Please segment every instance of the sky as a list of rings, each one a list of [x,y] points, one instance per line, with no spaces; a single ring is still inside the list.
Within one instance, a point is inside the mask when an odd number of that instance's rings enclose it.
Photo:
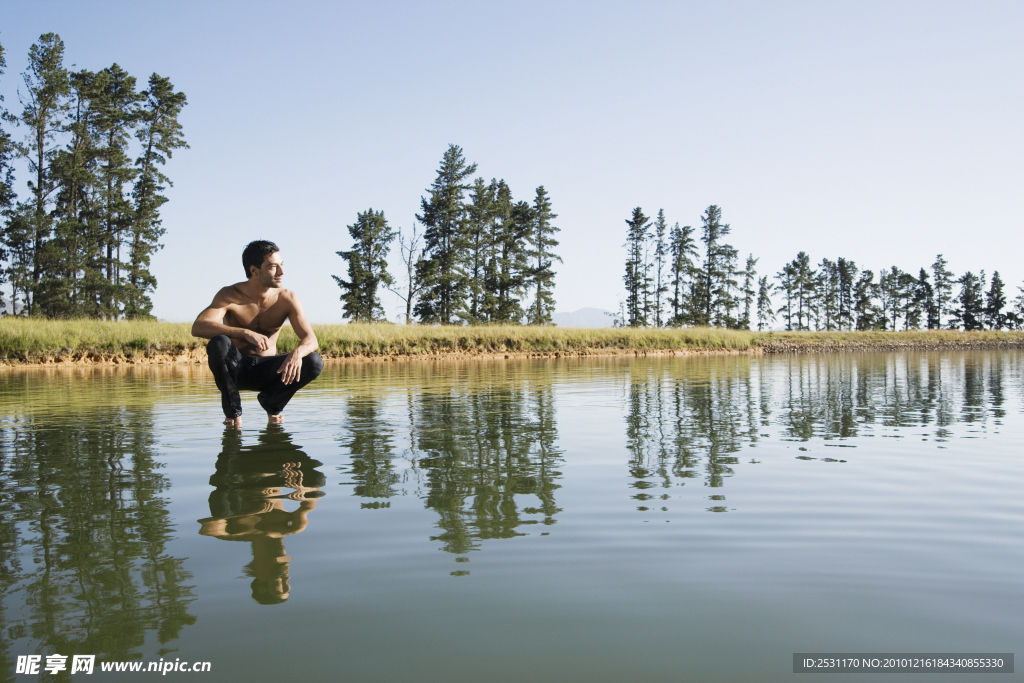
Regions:
[[[488,2],[103,2],[0,1],[0,40],[8,60],[0,91],[10,112],[19,113],[18,87],[29,47],[44,32],[57,32],[66,44],[66,64],[97,71],[116,62],[144,83],[153,71],[167,77],[189,100],[180,118],[189,149],[177,151],[164,170],[174,183],[163,211],[164,247],[154,258],[154,314],[163,320],[191,321],[220,287],[243,279],[240,251],[252,239],[271,239],[281,247],[286,286],[299,294],[313,323],[343,323],[339,289],[330,275],[345,275],[345,262],[335,253],[352,245],[346,228],[362,210],[382,210],[392,227],[410,229],[449,144],[457,144],[484,179],[505,178],[515,198],[531,201],[539,184],[547,188],[560,230],[555,296],[558,312],[590,307],[616,310],[624,298],[625,222],[638,205],[649,217],[664,209],[668,222],[699,227],[706,206],[719,204],[742,262],[752,252],[760,274],[774,275],[802,249],[815,261],[844,257],[873,270],[894,266],[915,273],[942,253],[955,273],[999,270],[1012,299],[1024,283],[1024,40],[1024,2],[963,1],[705,2]],[[381,297],[391,320],[405,310],[396,296]],[[18,190],[25,196],[27,174],[18,170]]]

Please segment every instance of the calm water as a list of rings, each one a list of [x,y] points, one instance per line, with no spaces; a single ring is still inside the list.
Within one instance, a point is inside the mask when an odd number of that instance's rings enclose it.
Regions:
[[[213,663],[203,680],[502,681],[785,681],[816,676],[791,674],[792,652],[1020,652],[1024,629],[1024,352],[1011,351],[760,358],[736,357],[334,365],[292,402],[283,428],[264,426],[253,395],[246,395],[244,430],[223,430],[214,383],[203,368],[5,371],[0,377],[0,659],[11,677],[20,654],[97,654],[97,661],[178,659]],[[129,674],[103,674],[98,669],[90,680],[130,680]]]

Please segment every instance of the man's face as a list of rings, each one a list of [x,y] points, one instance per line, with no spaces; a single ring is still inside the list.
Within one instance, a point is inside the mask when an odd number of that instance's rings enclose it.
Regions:
[[[275,252],[263,258],[264,260],[259,270],[256,274],[259,282],[262,286],[270,288],[278,288],[282,286],[283,274],[284,274],[282,257],[279,252]]]

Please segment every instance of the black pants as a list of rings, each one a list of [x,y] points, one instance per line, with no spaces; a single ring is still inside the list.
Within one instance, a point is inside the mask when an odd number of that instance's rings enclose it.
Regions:
[[[210,340],[207,347],[209,365],[222,396],[222,406],[225,416],[230,419],[239,417],[242,413],[239,390],[257,391],[259,403],[269,415],[278,415],[297,391],[319,376],[323,368],[323,361],[317,353],[311,353],[302,359],[302,368],[298,380],[286,385],[278,371],[283,364],[286,355],[266,356],[243,356],[227,335],[217,335]]]

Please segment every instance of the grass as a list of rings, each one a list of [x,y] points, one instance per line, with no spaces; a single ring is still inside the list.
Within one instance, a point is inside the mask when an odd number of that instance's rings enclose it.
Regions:
[[[502,354],[581,354],[620,351],[725,351],[806,352],[840,350],[982,346],[1024,346],[1024,332],[966,332],[953,330],[892,332],[754,332],[714,328],[638,329],[620,328],[590,329],[514,326],[405,326],[388,324],[314,325],[319,340],[321,355],[328,358]],[[12,362],[37,362],[60,358],[140,359],[202,353],[206,342],[190,335],[190,323],[169,323],[150,321],[45,320],[4,317],[0,319],[0,358]],[[282,329],[278,350],[291,350],[298,341],[289,327]]]

